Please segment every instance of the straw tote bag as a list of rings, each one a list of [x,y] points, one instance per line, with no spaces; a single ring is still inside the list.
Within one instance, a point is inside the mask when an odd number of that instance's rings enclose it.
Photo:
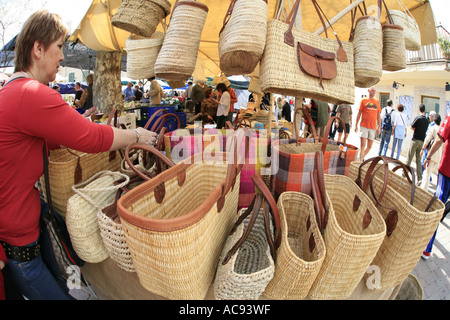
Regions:
[[[403,3],[402,1],[398,0],[397,1],[399,5],[403,11],[397,10],[390,10],[391,17],[396,25],[402,26],[404,31],[405,45],[405,49],[412,51],[419,51],[421,47],[421,36],[420,31],[418,25],[416,21],[411,13]]]
[[[312,184],[312,190],[311,195],[314,201],[316,220],[324,238],[326,249],[326,254],[321,268],[308,294],[310,299],[345,299],[349,297],[360,282],[383,241],[386,230],[384,221],[375,206],[369,198],[348,176],[322,174],[321,154],[319,150],[316,154],[316,169],[310,173]],[[356,195],[360,200],[360,206],[356,209],[352,208],[351,204]]]
[[[220,253],[227,236],[237,216],[240,172],[236,161],[231,160],[237,157],[235,153],[223,153],[217,152],[212,156],[205,156],[199,161],[189,158],[164,171],[154,178],[129,191],[119,199],[117,206],[127,243],[130,249],[134,266],[140,282],[147,290],[170,299],[204,299],[213,280]],[[138,146],[156,154],[160,152],[145,145]],[[168,164],[172,162],[161,153],[159,157]]]
[[[387,13],[387,22],[383,25],[382,29],[383,35],[383,70],[388,71],[397,71],[402,70],[406,68],[406,55],[405,44],[404,31],[402,26],[395,24],[392,18],[389,10],[386,5],[384,0],[382,0]]]
[[[250,206],[239,211],[240,216],[233,227],[224,245],[217,269],[216,278],[214,282],[214,290],[215,298],[221,300],[257,300],[262,294],[267,285],[274,275],[275,267],[274,263],[276,252],[281,240],[280,220],[278,209],[271,193],[260,177],[255,175],[252,178],[258,189]],[[272,218],[276,224],[274,228]]]
[[[324,173],[331,174],[348,175],[350,165],[355,159],[359,150],[355,147],[346,143],[346,139],[344,134],[344,141],[342,145],[334,140],[328,140],[327,135],[323,138],[318,138],[315,130],[313,126],[313,138],[279,139],[274,141],[272,154],[277,154],[279,157],[273,157],[271,167],[272,169],[274,194],[276,199],[285,191],[295,191],[309,194],[311,189],[311,182],[309,174],[315,167],[315,151],[322,151],[324,159]],[[328,122],[324,132],[328,132],[334,120],[337,119],[343,124],[342,119],[335,117],[331,117]],[[309,113],[305,111],[302,113],[309,118],[310,123],[312,123]],[[297,113],[301,109],[297,109],[294,118],[294,124],[297,117]],[[297,138],[298,136],[298,130],[296,125],[295,130]],[[343,126],[345,131],[345,124]]]
[[[353,45],[354,57],[354,64],[355,86],[362,88],[368,88],[378,83],[382,75],[382,63],[383,37],[380,19],[380,14],[376,17],[367,15],[367,10],[363,1],[363,6],[364,10],[359,6],[358,6],[363,16],[357,19],[355,23],[353,23],[356,17],[357,8],[351,12],[352,18],[352,26],[351,41]],[[379,7],[381,10],[381,0],[379,0]]]
[[[68,199],[67,207],[66,222],[72,244],[78,256],[86,262],[94,263],[98,263],[106,260],[109,256],[108,252],[105,247],[101,236],[97,219],[97,212],[107,205],[111,204],[114,200],[117,190],[129,182],[129,177],[119,172],[103,171],[98,173],[83,183],[72,186],[74,195]],[[114,181],[123,179],[124,183],[115,185]]]
[[[156,60],[164,39],[164,34],[160,32],[156,32],[149,38],[144,38],[133,35],[129,37],[126,41],[125,49],[127,53],[127,67],[126,71],[128,76],[133,79],[146,79],[155,76],[154,67]]]
[[[194,0],[176,0],[173,7],[169,24],[162,47],[157,58],[154,69],[157,77],[171,81],[182,80],[184,81],[190,78],[195,69],[197,60],[198,52],[201,36],[209,9],[206,5]]]
[[[260,83],[262,92],[269,93],[275,93],[287,96],[304,97],[335,104],[353,104],[355,99],[353,49],[351,43],[342,41],[336,36],[337,40],[325,38],[303,30],[299,30],[294,27],[295,21],[300,4],[300,0],[296,0],[286,23],[275,18],[268,22],[266,45],[260,64]],[[324,26],[322,16],[316,0],[312,1]]]
[[[220,67],[221,71],[228,75],[242,75],[252,73],[256,66],[260,60],[264,50],[266,38],[268,14],[267,0],[262,0],[258,1],[252,0],[231,0],[230,5],[225,16],[222,29],[219,34],[219,51]]]
[[[361,162],[355,162],[350,165],[350,178],[356,181],[370,197],[387,223],[387,232],[379,251],[371,264],[376,267],[374,274],[366,275],[368,288],[374,291],[386,290],[400,284],[411,272],[415,267],[439,223],[445,208],[443,203],[421,188],[415,188],[415,176],[411,168],[392,158],[377,157]],[[393,172],[398,168],[404,168],[408,174],[406,179]],[[393,169],[388,168],[389,163],[395,165]],[[412,179],[408,178],[411,173]]]
[[[111,19],[111,24],[116,27],[137,35],[148,38],[152,36],[160,22],[169,15],[171,7],[170,1],[165,0],[123,0],[118,10]]]
[[[314,214],[314,206],[313,201],[310,196],[299,192],[283,192],[279,198],[277,204],[281,222],[281,244],[276,253],[277,257],[275,264],[275,274],[264,292],[264,296],[269,298],[285,300],[290,299],[305,299],[308,293],[321,268],[326,252],[325,244],[317,224]]]
[[[74,194],[71,186],[84,182],[98,172],[107,170],[112,171],[119,171],[121,164],[121,158],[119,150],[91,154],[78,151],[67,148],[63,149],[49,150],[49,168],[50,188],[54,207],[64,218],[67,211],[67,200]],[[113,109],[110,114],[108,119],[107,126],[113,123],[116,127],[117,110]],[[45,199],[46,199],[45,180],[43,176],[40,179]]]

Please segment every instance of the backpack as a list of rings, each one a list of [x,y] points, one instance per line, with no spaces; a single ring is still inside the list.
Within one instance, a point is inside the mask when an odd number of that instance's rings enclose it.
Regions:
[[[395,109],[391,109],[391,110],[388,114],[387,111],[383,119],[382,125],[382,129],[387,131],[391,131],[392,129],[392,120],[391,115],[394,110]]]

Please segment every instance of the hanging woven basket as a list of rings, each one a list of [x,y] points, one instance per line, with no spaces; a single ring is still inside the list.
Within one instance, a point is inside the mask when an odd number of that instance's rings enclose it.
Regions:
[[[378,83],[382,75],[382,65],[383,35],[380,20],[374,17],[366,16],[357,19],[353,37],[354,61],[355,86],[362,88],[368,88]]]
[[[189,0],[183,0],[176,3],[173,8],[170,21],[162,47],[155,64],[155,73],[157,77],[167,80],[186,80],[192,75],[195,70],[201,36],[209,8],[200,2]]]
[[[403,28],[400,26],[391,24],[387,24],[382,27],[383,35],[383,70],[388,71],[397,71],[402,70],[406,68],[406,61],[405,40],[403,34]]]
[[[171,6],[170,2],[166,0],[124,0],[115,15],[111,18],[111,23],[113,26],[137,35],[144,37],[151,37],[160,22],[169,15]]]
[[[396,25],[402,26],[404,30],[405,46],[406,49],[412,51],[416,51],[420,50],[421,46],[421,36],[419,28],[414,18],[410,15],[405,12],[400,11],[396,10],[390,10],[391,17]]]
[[[164,38],[163,32],[155,32],[151,38],[143,38],[139,36],[132,36],[126,40],[127,62],[127,76],[133,79],[146,79],[155,75],[154,70],[155,62],[162,45]]]

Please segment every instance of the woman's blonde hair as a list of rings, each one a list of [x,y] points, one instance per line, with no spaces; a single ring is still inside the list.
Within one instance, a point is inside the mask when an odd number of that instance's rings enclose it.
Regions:
[[[86,77],[85,79],[88,84],[89,86],[89,84],[93,84],[94,80],[94,75],[91,73],[89,73]]]
[[[56,41],[62,36],[67,37],[68,31],[61,18],[58,14],[50,13],[46,10],[39,10],[30,16],[25,23],[16,40],[14,65],[15,63],[15,72],[20,71],[24,71],[30,67],[31,63],[31,56],[32,50],[36,41],[43,45],[44,49],[47,50],[52,43]]]

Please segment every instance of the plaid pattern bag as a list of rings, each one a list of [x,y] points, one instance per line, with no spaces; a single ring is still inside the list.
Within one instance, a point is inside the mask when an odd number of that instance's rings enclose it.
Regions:
[[[278,157],[272,157],[272,185],[276,200],[284,191],[295,191],[310,194],[311,187],[310,178],[310,172],[314,169],[315,163],[315,151],[322,151],[323,155],[324,173],[327,174],[348,176],[351,162],[356,159],[358,148],[352,145],[346,144],[346,141],[342,144],[336,141],[319,138],[318,139],[313,129],[314,138],[282,139],[274,141],[273,146],[273,152],[278,154]],[[324,132],[328,132],[335,118],[343,122],[339,117],[331,117],[328,122]]]

